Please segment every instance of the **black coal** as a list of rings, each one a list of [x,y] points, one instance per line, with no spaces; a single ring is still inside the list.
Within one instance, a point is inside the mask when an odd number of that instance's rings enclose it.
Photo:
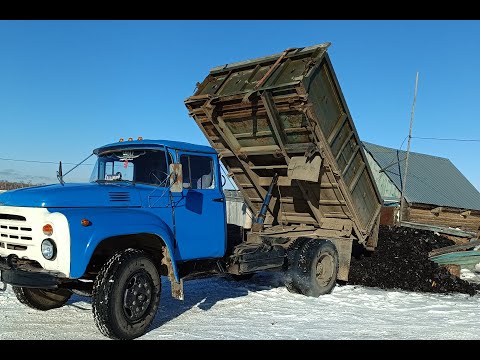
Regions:
[[[369,257],[363,254],[352,258],[348,283],[385,289],[400,289],[419,292],[450,293],[458,292],[473,295],[477,293],[480,289],[479,285],[462,280],[451,274],[444,268],[429,260],[428,253],[434,249],[454,245],[453,241],[429,231],[419,230],[410,228],[381,226],[379,234],[378,247]]]

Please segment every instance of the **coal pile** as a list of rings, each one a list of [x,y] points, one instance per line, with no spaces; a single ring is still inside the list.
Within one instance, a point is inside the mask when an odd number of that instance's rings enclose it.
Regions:
[[[432,232],[403,227],[396,227],[380,226],[378,245],[375,251],[369,257],[363,254],[352,258],[349,277],[349,283],[385,289],[400,289],[421,292],[446,293],[458,292],[473,295],[480,291],[480,286],[463,280],[451,274],[444,268],[429,260],[428,253],[435,249],[447,246],[454,245],[453,241],[447,239]]]

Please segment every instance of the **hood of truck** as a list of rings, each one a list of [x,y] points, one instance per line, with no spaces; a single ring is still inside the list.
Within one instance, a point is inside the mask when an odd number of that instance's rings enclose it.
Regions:
[[[39,207],[49,208],[54,207],[72,208],[79,207],[137,207],[141,206],[141,201],[138,192],[133,185],[120,183],[109,184],[85,183],[83,184],[64,184],[63,186],[59,184],[32,187],[13,190],[5,192],[0,194],[0,206]]]

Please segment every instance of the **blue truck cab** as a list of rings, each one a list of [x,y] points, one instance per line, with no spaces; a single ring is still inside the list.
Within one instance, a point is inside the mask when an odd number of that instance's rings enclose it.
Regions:
[[[172,294],[178,298],[183,298],[180,266],[190,262],[222,258],[226,250],[226,230],[225,199],[222,189],[220,168],[216,151],[209,147],[179,142],[144,139],[118,142],[99,147],[93,151],[97,158],[89,183],[77,184],[64,183],[13,190],[0,194],[0,259],[1,281],[12,286],[20,301],[34,308],[45,310],[63,305],[74,291],[93,296],[94,318],[103,332],[112,337],[123,338],[137,337],[149,325],[156,312],[160,288],[160,275],[167,275],[172,282]],[[113,300],[106,305],[101,303],[105,293],[113,293],[124,302],[116,307]],[[126,273],[119,283],[111,279],[123,271]],[[131,267],[124,270],[125,263]]]

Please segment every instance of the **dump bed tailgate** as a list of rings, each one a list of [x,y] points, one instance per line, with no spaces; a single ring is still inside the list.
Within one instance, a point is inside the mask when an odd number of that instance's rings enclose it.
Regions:
[[[365,242],[378,224],[381,200],[356,130],[327,53],[328,43],[306,48],[289,49],[280,54],[214,68],[199,86],[194,95],[185,100],[186,107],[217,153],[254,214],[258,213],[274,175],[279,175],[268,209],[266,224],[301,225],[311,225],[320,229],[348,232],[349,227],[359,241]]]

